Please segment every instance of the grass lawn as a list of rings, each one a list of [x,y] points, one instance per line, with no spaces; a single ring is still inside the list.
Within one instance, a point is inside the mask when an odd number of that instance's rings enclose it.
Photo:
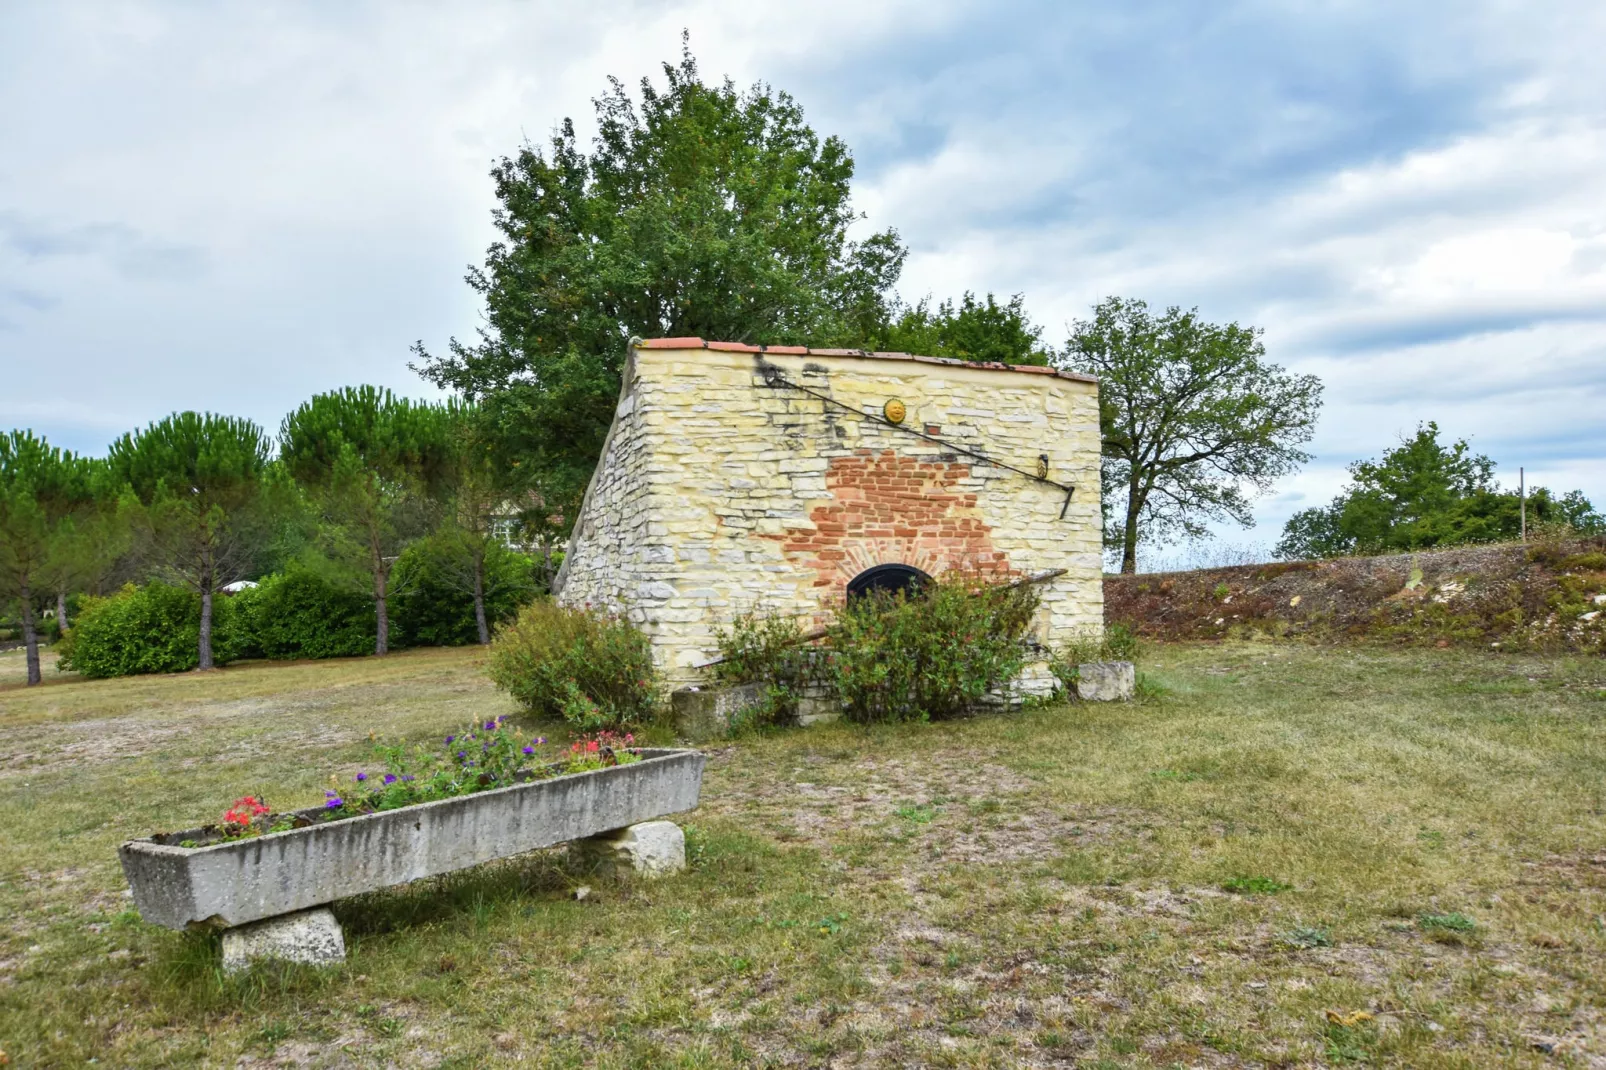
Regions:
[[[1417,1067],[1606,1066],[1606,661],[1284,645],[1151,647],[1143,667],[1167,692],[1139,706],[1056,706],[947,724],[867,731],[836,725],[773,734],[716,747],[689,832],[691,872],[653,884],[602,887],[580,902],[560,849],[336,906],[348,936],[349,962],[327,972],[273,966],[224,982],[216,967],[216,938],[145,927],[130,910],[114,849],[124,839],[213,817],[238,794],[259,790],[278,808],[318,803],[331,772],[346,780],[364,764],[370,733],[427,737],[512,708],[480,675],[476,651],[442,650],[319,664],[246,665],[211,674],[89,682],[48,674],[49,686],[23,691],[20,653],[0,655],[0,1043],[14,1066],[587,1066],[1295,1066],[1369,1062]]]

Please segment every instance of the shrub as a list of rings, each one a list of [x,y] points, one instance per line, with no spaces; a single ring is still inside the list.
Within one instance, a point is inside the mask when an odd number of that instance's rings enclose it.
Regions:
[[[647,637],[629,622],[589,609],[562,608],[547,597],[526,605],[513,621],[500,627],[490,649],[489,673],[494,683],[537,716],[560,717],[586,731],[623,728],[648,722],[658,709],[658,684]]]
[[[762,617],[751,611],[738,616],[728,629],[722,628],[716,634],[721,658],[712,668],[715,679],[724,684],[757,683],[767,686],[768,702],[752,716],[755,723],[772,723],[793,716],[804,691],[815,675],[815,651],[802,642],[803,633],[796,619],[788,616]]]
[[[375,647],[376,615],[372,596],[306,568],[294,567],[285,572],[267,577],[256,587],[232,596],[241,631],[256,655],[277,659],[346,657],[373,654]]]
[[[919,594],[875,592],[846,604],[828,630],[825,676],[843,703],[845,716],[862,723],[939,719],[963,713],[996,688],[1011,682],[1026,662],[1025,634],[1040,599],[1034,587],[993,585],[959,576],[926,585]]]
[[[95,679],[147,673],[185,672],[197,668],[201,597],[194,592],[153,581],[142,587],[128,586],[111,597],[86,599],[61,644],[61,667]],[[213,599],[213,648],[215,664],[222,665],[237,658],[243,644],[230,597],[219,595]]]
[[[1139,653],[1138,637],[1128,624],[1114,623],[1072,639],[1059,649],[1050,660],[1050,669],[1056,677],[1063,692],[1072,693],[1079,674],[1079,665],[1086,662],[1115,660],[1120,661],[1136,661]]]
[[[413,544],[399,558],[391,575],[392,643],[399,646],[436,646],[465,645],[479,642],[473,602],[471,574],[465,575],[466,565],[446,540],[430,539]],[[484,564],[485,606],[488,626],[493,629],[516,616],[520,607],[545,590],[536,577],[536,563],[529,557],[493,543],[488,547]]]

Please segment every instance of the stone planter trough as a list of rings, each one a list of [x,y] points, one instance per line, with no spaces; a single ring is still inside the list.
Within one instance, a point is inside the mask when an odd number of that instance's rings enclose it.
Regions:
[[[145,921],[176,929],[205,925],[232,927],[307,910],[344,898],[534,850],[622,829],[697,807],[705,756],[694,750],[642,749],[640,762],[527,783],[244,839],[184,848],[181,841],[206,839],[206,830],[193,830],[130,841],[120,847],[122,865],[139,912]]]

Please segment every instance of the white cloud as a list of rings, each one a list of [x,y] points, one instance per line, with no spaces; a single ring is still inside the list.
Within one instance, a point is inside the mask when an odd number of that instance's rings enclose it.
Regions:
[[[1326,380],[1328,403],[1310,467],[1263,504],[1261,528],[1237,539],[1271,542],[1288,511],[1332,495],[1349,460],[1378,453],[1427,418],[1514,468],[1606,501],[1601,418],[1606,389],[1606,68],[1597,57],[1606,9],[1582,2],[1543,7],[1450,3],[1392,9],[1332,4],[1102,5],[829,2],[786,6],[702,0],[682,4],[258,5],[183,8],[153,3],[9,5],[0,11],[0,97],[28,105],[0,110],[0,420],[25,421],[80,448],[99,449],[112,431],[185,406],[239,412],[268,425],[310,392],[364,380],[423,395],[428,388],[405,368],[409,343],[472,334],[480,311],[461,274],[492,239],[490,161],[574,115],[584,132],[608,73],[632,82],[676,57],[685,26],[706,76],[768,81],[797,95],[818,131],[844,135],[864,165],[855,195],[870,227],[897,226],[912,246],[903,292],[1021,291],[1052,339],[1103,295],[1122,293],[1264,326],[1271,357]]]

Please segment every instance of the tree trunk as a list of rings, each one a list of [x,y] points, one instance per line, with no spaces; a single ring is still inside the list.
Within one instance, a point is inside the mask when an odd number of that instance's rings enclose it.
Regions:
[[[388,638],[389,626],[387,597],[388,571],[382,559],[376,556],[374,574],[374,595],[376,610],[376,639],[375,654],[381,656],[388,654]]]
[[[42,683],[38,645],[38,637],[30,589],[25,581],[20,588],[21,610],[26,655],[27,685],[32,686]]]
[[[57,591],[57,616],[59,633],[65,635],[69,625],[67,611],[67,591],[63,588]]]
[[[1123,551],[1121,569],[1121,574],[1134,574],[1136,570],[1136,550],[1138,539],[1138,516],[1141,511],[1141,502],[1134,508],[1130,503],[1134,500],[1130,497],[1123,534]]]
[[[474,609],[479,642],[482,645],[489,645],[490,637],[487,622],[484,592],[484,550],[481,546],[474,552],[473,567],[473,585]]]
[[[198,669],[202,671],[213,669],[214,663],[212,647],[213,595],[210,582],[206,582],[201,593],[201,614],[198,645],[199,655]]]

